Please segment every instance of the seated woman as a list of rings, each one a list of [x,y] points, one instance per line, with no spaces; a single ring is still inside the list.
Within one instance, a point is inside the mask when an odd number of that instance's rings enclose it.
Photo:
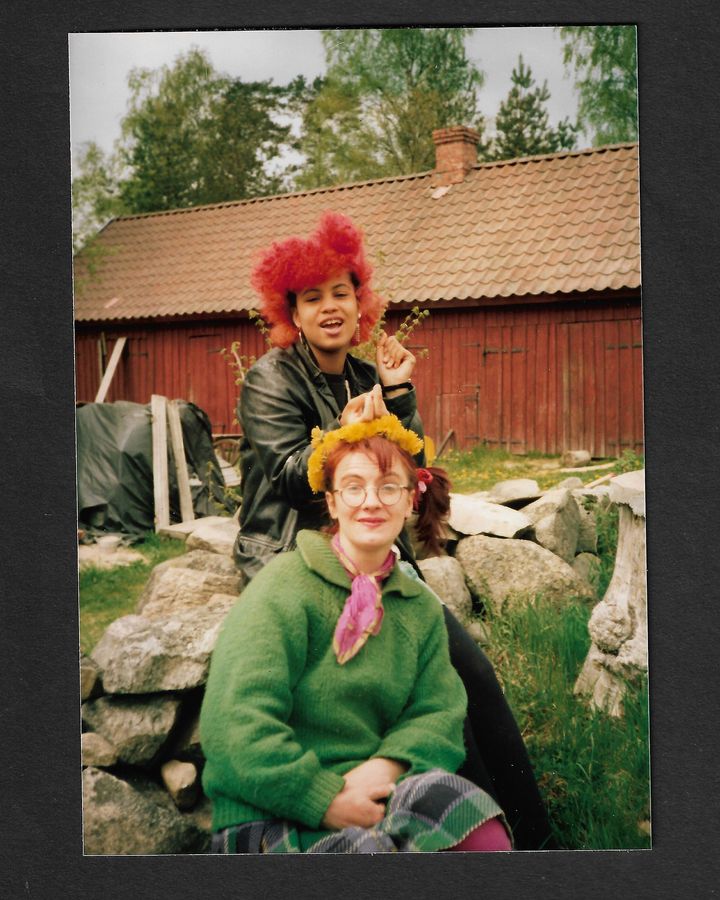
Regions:
[[[202,783],[213,804],[214,852],[364,852],[512,849],[501,808],[488,793],[455,773],[464,759],[463,729],[467,700],[463,685],[451,663],[441,603],[409,566],[398,561],[394,543],[417,500],[420,528],[432,537],[440,523],[427,520],[432,510],[447,509],[447,481],[424,471],[421,492],[414,458],[423,442],[393,415],[323,433],[316,429],[307,477],[313,490],[322,491],[335,527],[333,536],[306,530],[297,535],[297,549],[277,556],[253,579],[226,620],[214,651],[201,716],[201,738],[206,760]]]

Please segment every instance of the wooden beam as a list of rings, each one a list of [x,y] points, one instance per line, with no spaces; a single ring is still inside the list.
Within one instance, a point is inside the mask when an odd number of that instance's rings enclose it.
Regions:
[[[167,452],[167,400],[164,396],[152,394],[151,400],[153,475],[153,481],[155,520],[155,530],[168,526],[170,522],[168,469]]]
[[[117,338],[112,352],[111,357],[95,398],[96,403],[104,402],[106,396],[127,340],[125,336]]]
[[[442,454],[446,448],[448,443],[455,433],[451,427],[447,433],[444,438],[436,454],[436,459],[439,459]]]
[[[194,521],[194,512],[185,455],[181,421],[176,399],[168,402],[167,411],[171,442],[175,463],[180,505],[181,518],[183,522]]]

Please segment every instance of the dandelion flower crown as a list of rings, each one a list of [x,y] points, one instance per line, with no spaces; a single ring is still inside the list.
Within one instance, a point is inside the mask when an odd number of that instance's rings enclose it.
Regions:
[[[399,419],[393,413],[365,422],[354,423],[324,433],[319,427],[313,428],[311,436],[311,444],[314,449],[308,461],[308,480],[313,492],[321,492],[324,487],[324,467],[330,452],[340,443],[356,443],[373,436],[379,435],[393,442],[413,456],[421,452],[424,442],[415,432],[404,428]]]

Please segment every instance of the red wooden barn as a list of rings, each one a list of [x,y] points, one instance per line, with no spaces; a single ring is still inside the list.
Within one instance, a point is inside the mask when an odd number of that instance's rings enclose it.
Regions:
[[[194,401],[209,414],[215,433],[235,433],[236,384],[221,351],[239,340],[241,354],[261,355],[265,341],[247,314],[258,302],[248,282],[254,251],[291,234],[308,234],[324,209],[341,210],[362,227],[376,268],[374,285],[389,301],[388,326],[393,329],[414,305],[431,310],[409,345],[429,351],[418,365],[415,379],[425,430],[439,442],[452,427],[458,447],[480,442],[518,452],[587,448],[595,456],[616,456],[627,448],[643,451],[638,148],[635,143],[477,165],[476,133],[461,127],[435,132],[436,165],[433,171],[300,193],[119,218],[104,227],[93,247],[76,258],[77,400],[93,400],[114,342],[123,335],[127,342],[107,398],[148,402],[153,392]]]

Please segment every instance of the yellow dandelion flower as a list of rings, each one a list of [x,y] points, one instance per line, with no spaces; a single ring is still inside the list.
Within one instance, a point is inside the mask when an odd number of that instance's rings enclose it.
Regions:
[[[395,443],[411,455],[417,455],[423,448],[423,440],[414,432],[405,428],[395,415],[389,414],[367,422],[358,422],[324,433],[317,427],[311,431],[311,444],[314,449],[308,461],[308,480],[313,492],[321,492],[323,488],[323,474],[325,463],[332,449],[339,443],[356,443],[368,437],[380,435]]]

